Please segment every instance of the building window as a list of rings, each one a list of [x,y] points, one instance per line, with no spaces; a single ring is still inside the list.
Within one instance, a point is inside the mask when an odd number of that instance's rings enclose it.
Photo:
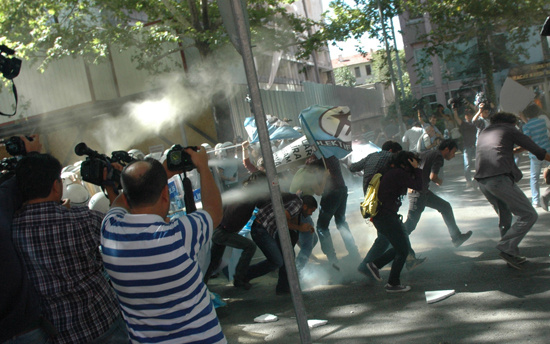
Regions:
[[[371,65],[367,65],[365,66],[366,70],[366,75],[368,76],[372,75],[372,72]]]
[[[356,78],[361,77],[361,72],[359,67],[355,67],[354,69],[355,73],[355,76]]]

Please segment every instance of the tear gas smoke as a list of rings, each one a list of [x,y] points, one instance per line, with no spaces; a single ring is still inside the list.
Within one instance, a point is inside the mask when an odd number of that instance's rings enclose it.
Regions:
[[[230,73],[236,70],[240,70],[233,62],[225,60],[221,64],[214,59],[193,68],[188,74],[182,74],[166,76],[158,81],[157,92],[151,95],[148,99],[127,103],[123,108],[123,114],[104,120],[101,124],[99,129],[94,135],[102,144],[105,151],[128,149],[134,144],[148,138],[161,133],[167,129],[179,126],[185,119],[191,119],[200,115],[211,106],[213,97],[219,98],[223,96],[230,98],[235,90],[234,83],[235,76]]]

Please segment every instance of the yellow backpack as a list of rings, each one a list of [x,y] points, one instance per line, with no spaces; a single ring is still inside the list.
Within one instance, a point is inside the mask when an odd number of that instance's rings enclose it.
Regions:
[[[372,177],[370,181],[366,192],[364,201],[360,204],[360,208],[363,218],[371,218],[375,216],[378,212],[378,207],[380,203],[378,199],[378,191],[382,174],[378,173]]]

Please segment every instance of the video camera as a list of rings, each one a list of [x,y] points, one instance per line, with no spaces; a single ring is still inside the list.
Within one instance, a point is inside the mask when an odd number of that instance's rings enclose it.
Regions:
[[[26,150],[24,141],[18,136],[13,136],[8,139],[2,140],[0,140],[0,144],[4,144],[8,153],[13,156],[27,155],[26,154]],[[33,138],[29,136],[25,136],[29,141],[33,141]]]
[[[178,144],[174,144],[170,149],[167,154],[167,166],[169,170],[173,171],[177,171],[181,170],[185,171],[189,171],[194,170],[195,166],[191,159],[191,156],[184,150],[188,148],[195,150],[193,151],[198,151],[199,149],[198,147],[194,146],[183,147]]]
[[[107,168],[107,182],[111,182],[118,186],[121,190],[120,177],[120,172],[112,167],[112,163],[118,163],[124,166],[133,161],[134,160],[126,151],[113,151],[111,157],[99,153],[91,149],[83,142],[81,142],[75,146],[75,154],[80,156],[87,155],[87,159],[81,163],[81,176],[84,181],[100,186],[105,184],[103,177],[104,169]]]
[[[467,103],[467,100],[464,98],[460,96],[455,98],[451,98],[448,100],[448,104],[452,109],[456,109],[463,105]]]
[[[420,98],[412,107],[412,108],[414,111],[423,110],[424,106],[424,98]]]

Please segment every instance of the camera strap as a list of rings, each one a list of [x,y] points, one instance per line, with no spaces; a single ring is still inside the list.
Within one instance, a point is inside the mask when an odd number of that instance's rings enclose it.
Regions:
[[[14,114],[7,114],[0,111],[0,115],[4,116],[11,117],[15,115],[17,111],[18,101],[18,96],[16,87],[13,81],[14,80],[11,80],[12,84],[12,90],[14,95],[15,101],[15,109],[13,113]]]
[[[196,205],[194,200],[192,184],[190,179],[187,176],[185,172],[183,172],[184,177],[182,180],[183,187],[184,191],[184,201],[187,215],[197,210]]]

